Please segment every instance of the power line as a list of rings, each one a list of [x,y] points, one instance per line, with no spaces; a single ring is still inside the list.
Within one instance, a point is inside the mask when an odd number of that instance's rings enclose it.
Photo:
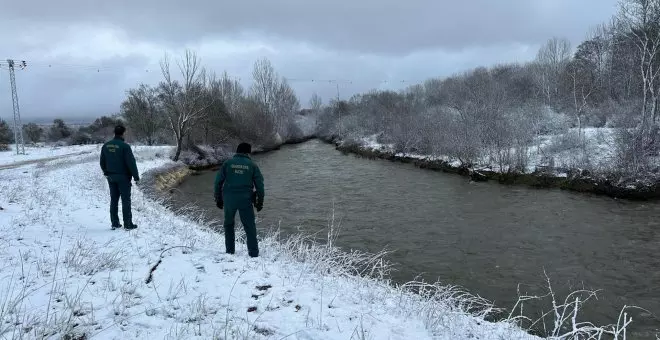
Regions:
[[[283,78],[288,82],[305,83],[323,83],[334,84],[338,83],[351,84],[363,82],[366,83],[393,84],[406,84],[419,83],[434,77],[426,77],[418,79],[388,79],[372,80],[366,79],[362,80],[346,79],[333,79],[288,77],[284,76]],[[75,69],[84,70],[97,73],[118,71],[125,72],[125,68],[122,66],[96,65],[90,65],[70,63],[54,63],[30,62],[30,69]],[[142,70],[146,73],[160,73],[160,70],[146,68]],[[241,81],[241,77],[230,76],[231,79]],[[7,67],[6,63],[0,62],[0,68]]]

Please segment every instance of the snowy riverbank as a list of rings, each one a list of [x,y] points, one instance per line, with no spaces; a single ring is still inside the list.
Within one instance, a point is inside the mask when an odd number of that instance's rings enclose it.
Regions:
[[[490,162],[486,157],[475,164],[467,165],[452,157],[396,152],[393,145],[379,143],[376,136],[372,136],[343,140],[335,138],[325,138],[325,141],[334,144],[338,150],[370,158],[377,158],[414,164],[419,167],[467,176],[476,181],[486,181],[491,180],[506,184],[520,184],[540,188],[558,188],[572,191],[604,195],[616,198],[639,200],[660,199],[660,173],[648,173],[641,176],[625,176],[609,170],[613,161],[614,135],[613,129],[585,129],[585,153],[590,155],[589,163],[595,170],[586,170],[577,166],[580,162],[579,150],[562,148],[561,141],[566,136],[543,136],[538,138],[538,146],[529,149],[529,163],[524,172],[510,172]],[[547,166],[548,158],[552,166]]]
[[[387,267],[382,266],[381,256],[340,251],[331,245],[311,245],[303,236],[279,241],[276,235],[261,236],[262,258],[249,259],[241,242],[234,257],[223,254],[223,235],[202,225],[203,215],[191,209],[187,217],[176,214],[143,195],[142,189],[135,187],[133,201],[135,222],[140,226],[136,231],[110,230],[107,216],[108,192],[104,177],[99,173],[97,152],[40,163],[0,171],[0,237],[2,241],[0,279],[0,333],[9,338],[37,338],[44,334],[57,338],[69,334],[101,339],[123,339],[141,337],[157,339],[204,339],[211,338],[240,339],[536,339],[510,322],[491,323],[483,320],[490,310],[486,302],[453,288],[435,285],[422,286],[421,295],[410,292],[421,288],[417,283],[395,288],[386,282]],[[168,165],[168,147],[134,147],[141,173]],[[570,324],[570,314],[560,324]],[[373,278],[360,277],[356,274],[371,274]]]

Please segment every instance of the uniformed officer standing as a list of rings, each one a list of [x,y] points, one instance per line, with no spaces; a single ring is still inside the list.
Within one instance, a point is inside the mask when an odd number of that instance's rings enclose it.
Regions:
[[[105,143],[101,149],[100,166],[109,184],[111,200],[110,201],[110,217],[113,230],[123,226],[119,223],[118,212],[118,202],[121,197],[124,229],[134,229],[138,226],[133,224],[131,208],[131,177],[136,182],[140,181],[139,174],[131,147],[124,140],[125,127],[121,126],[115,126],[114,133],[115,135],[113,139]]]
[[[251,145],[247,143],[241,143],[237,148],[236,153],[232,158],[224,162],[216,177],[214,185],[214,194],[217,207],[224,210],[224,224],[226,252],[233,255],[235,251],[235,217],[237,210],[245,231],[249,257],[257,257],[259,253],[255,220],[255,215],[252,206],[253,202],[257,211],[261,211],[263,207],[264,193],[263,177],[259,168],[250,158],[251,150]],[[256,188],[256,192],[252,190]]]

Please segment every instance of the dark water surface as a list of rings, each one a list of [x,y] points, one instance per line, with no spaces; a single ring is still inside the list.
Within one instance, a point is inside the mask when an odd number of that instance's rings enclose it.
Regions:
[[[411,165],[378,160],[369,160],[345,155],[318,141],[311,141],[254,157],[264,173],[266,189],[265,208],[259,214],[259,230],[279,225],[285,235],[297,232],[326,234],[333,207],[341,231],[336,244],[344,248],[376,252],[385,248],[395,251],[387,258],[395,264],[394,281],[401,282],[412,280],[419,275],[426,280],[458,285],[495,303],[496,307],[511,308],[517,299],[517,285],[523,293],[545,294],[545,270],[562,302],[567,291],[581,289],[599,290],[598,300],[592,300],[582,312],[582,318],[597,324],[614,324],[623,305],[637,305],[649,311],[630,310],[634,323],[627,336],[633,339],[655,339],[654,333],[660,332],[660,204],[622,201],[555,190],[539,190],[488,183],[471,183],[462,177],[419,169]],[[177,201],[197,204],[218,218],[223,218],[212,199],[214,171],[187,179],[178,190]],[[533,313],[526,309],[526,315],[533,316],[541,312],[538,305]],[[551,304],[545,303],[542,310],[546,312]]]

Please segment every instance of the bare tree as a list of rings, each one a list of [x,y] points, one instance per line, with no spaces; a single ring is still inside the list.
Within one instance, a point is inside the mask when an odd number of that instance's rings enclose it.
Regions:
[[[121,114],[137,138],[144,139],[148,145],[153,145],[160,131],[166,127],[165,122],[158,97],[157,89],[145,84],[140,84],[139,88],[131,89],[127,92],[128,97],[121,105]]]
[[[268,114],[272,114],[275,98],[279,85],[278,77],[272,65],[268,59],[264,58],[255,62],[253,72],[253,83],[249,93],[252,95]]]
[[[605,89],[605,94],[609,94],[611,84],[612,62],[613,60],[612,55],[613,33],[614,31],[611,25],[607,24],[603,24],[596,27],[591,34],[591,41],[593,41],[594,61],[596,65],[598,86],[603,89]]]
[[[239,113],[243,99],[245,96],[245,90],[237,79],[232,80],[225,70],[222,75],[220,79],[219,87],[220,95],[227,111],[232,118],[236,118],[236,115]]]
[[[184,139],[195,125],[208,114],[208,109],[212,102],[208,100],[206,89],[207,80],[205,70],[201,67],[199,57],[192,51],[186,50],[185,54],[181,61],[177,62],[182,78],[182,82],[172,79],[169,61],[167,55],[161,62],[161,69],[164,79],[159,85],[160,94],[168,124],[174,135],[176,140],[176,150],[173,160],[177,162],[180,156]]]
[[[321,110],[323,103],[322,99],[316,92],[314,93],[313,93],[309,101],[309,105],[312,112],[317,112]]]
[[[660,89],[660,0],[620,0],[619,28],[622,30],[622,34],[626,36],[633,42],[639,53],[639,69],[643,85],[642,92],[642,128],[645,130],[649,122],[654,124],[657,120],[658,100]]]
[[[581,144],[584,148],[584,143],[582,131],[585,112],[589,105],[588,101],[596,86],[594,71],[593,65],[588,65],[586,60],[580,59],[575,59],[569,63],[566,69],[566,80],[570,85],[570,100],[571,104],[578,128],[578,138]]]
[[[309,101],[309,106],[311,111],[314,118],[314,130],[315,132],[318,128],[318,119],[322,112],[323,104],[322,98],[315,92],[314,92],[311,97]]]
[[[264,146],[270,146],[276,139],[274,135],[276,130],[274,124],[272,116],[265,112],[261,103],[254,97],[246,97],[241,101],[240,110],[235,121],[235,125],[237,132],[241,139]]]
[[[549,40],[538,52],[536,60],[538,68],[537,81],[542,90],[547,102],[551,104],[558,93],[559,78],[562,71],[571,57],[571,46],[569,41],[565,39],[560,39],[555,37]]]
[[[214,73],[208,80],[208,86],[206,90],[206,100],[208,101],[207,114],[202,117],[195,128],[195,137],[201,137],[201,140],[205,145],[215,145],[221,142],[226,142],[234,132],[232,119],[223,100],[223,79],[218,79],[217,79]],[[200,138],[195,138],[197,142]]]
[[[275,96],[273,111],[273,115],[278,125],[278,132],[281,134],[282,138],[287,138],[294,134],[295,126],[294,116],[300,109],[300,105],[297,97],[294,91],[284,79],[279,84]]]
[[[269,60],[264,58],[255,63],[253,71],[253,84],[250,90],[250,95],[262,106],[262,110],[267,114],[271,116],[276,130],[282,138],[286,138],[290,129],[291,123],[293,119],[293,115],[300,107],[298,100],[293,90],[284,79],[280,79]]]

